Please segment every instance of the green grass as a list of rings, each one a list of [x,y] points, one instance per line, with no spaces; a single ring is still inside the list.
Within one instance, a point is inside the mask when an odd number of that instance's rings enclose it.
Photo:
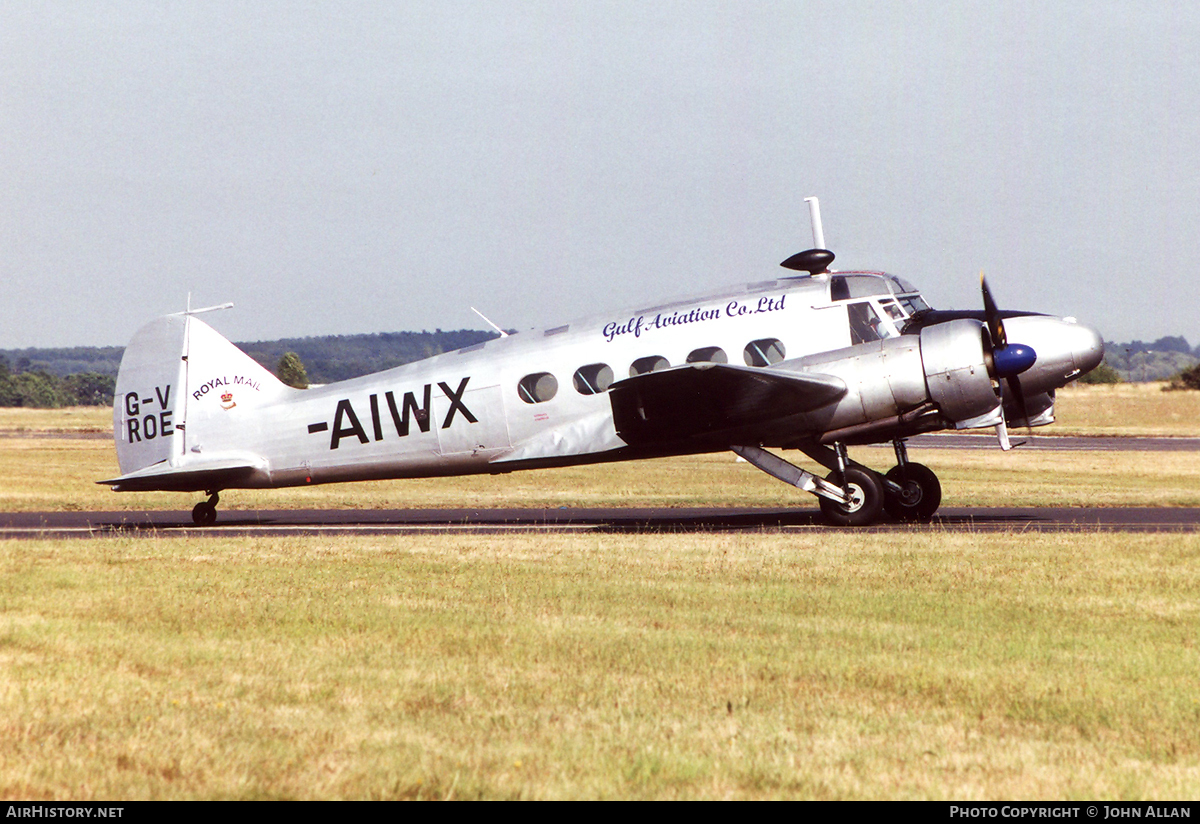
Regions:
[[[524,472],[502,475],[343,484],[280,490],[228,490],[221,495],[221,510],[312,508],[340,508],[670,506],[747,506],[816,508],[816,499],[772,478],[725,452],[712,455]],[[1200,506],[1200,460],[1190,452],[1100,452],[1066,453],[1021,451],[1003,453],[998,450],[911,449],[910,458],[926,464],[938,474],[944,490],[944,506],[1018,506],[1050,504],[1068,506]],[[48,438],[0,438],[0,511],[115,510],[189,510],[203,495],[174,493],[115,493],[94,481],[117,474],[111,445],[101,441]],[[850,454],[870,466],[884,470],[895,463],[891,448],[855,448]],[[814,471],[820,468],[791,451],[785,456]]]
[[[0,543],[0,795],[9,798],[1046,798],[1115,799],[1195,797],[1200,790],[1200,681],[1200,535],[813,534],[365,538],[276,540],[159,538]]]
[[[510,475],[345,484],[303,489],[258,491],[230,490],[223,495],[221,509],[294,508],[336,508],[634,506],[793,506],[815,508],[813,499],[724,454],[688,458],[514,473]],[[911,458],[929,465],[942,479],[946,505],[1037,505],[1049,502],[1069,506],[1200,506],[1200,461],[1187,452],[1053,453],[912,449]],[[78,437],[110,430],[112,413],[107,409],[79,408],[62,410],[0,409],[0,509],[11,511],[189,509],[203,496],[173,493],[115,493],[93,482],[120,474],[110,440]],[[1057,408],[1060,424],[1037,430],[1037,434],[1200,436],[1200,392],[1163,392],[1159,384],[1077,387],[1060,391]],[[852,457],[882,471],[895,463],[890,448],[854,448]],[[792,451],[786,456],[811,470],[823,471]]]

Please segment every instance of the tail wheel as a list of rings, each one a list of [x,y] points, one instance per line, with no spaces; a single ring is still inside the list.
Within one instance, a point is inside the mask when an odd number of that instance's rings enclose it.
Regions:
[[[217,519],[217,512],[216,507],[219,502],[219,490],[208,490],[209,497],[207,501],[202,502],[198,504],[193,508],[192,515],[194,523],[199,526],[208,526],[214,524]]]
[[[937,476],[927,467],[921,464],[909,462],[904,466],[897,465],[887,472],[886,478],[900,486],[902,490],[900,495],[886,494],[884,505],[889,515],[901,521],[929,521],[939,507],[941,500],[941,488]]]
[[[214,524],[217,520],[217,510],[214,504],[205,501],[199,503],[193,508],[192,513],[193,522],[198,526],[208,526]]]
[[[876,522],[883,510],[885,494],[883,486],[876,473],[854,466],[846,468],[844,483],[840,473],[834,472],[826,478],[830,483],[845,488],[851,499],[849,504],[840,504],[823,497],[819,499],[822,515],[829,524],[836,526],[865,526]]]

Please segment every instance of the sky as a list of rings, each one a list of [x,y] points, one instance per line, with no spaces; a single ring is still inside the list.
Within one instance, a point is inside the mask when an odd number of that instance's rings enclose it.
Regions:
[[[0,2],[0,348],[125,344],[139,326],[167,312],[229,301],[236,307],[204,319],[233,340],[484,326],[470,306],[507,328],[539,327],[783,274],[777,263],[813,244],[804,197],[819,196],[826,240],[840,269],[881,269],[911,280],[937,308],[978,308],[981,269],[1001,307],[1075,316],[1115,342],[1180,334],[1200,344],[1200,5],[1193,2],[884,2],[620,1],[354,2],[31,2]]]

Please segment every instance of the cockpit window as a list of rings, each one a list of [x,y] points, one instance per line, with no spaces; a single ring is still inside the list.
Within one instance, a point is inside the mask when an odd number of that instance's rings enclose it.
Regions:
[[[914,286],[905,279],[882,273],[845,273],[830,276],[830,294],[833,301],[841,301],[878,296],[880,305],[886,313],[888,318],[902,326],[906,318],[930,308]],[[882,336],[888,338],[891,324],[886,324]],[[862,316],[868,309],[858,309],[854,312]],[[879,321],[878,313],[871,312]],[[878,335],[866,339],[879,339]],[[868,323],[863,317],[860,323]],[[897,315],[902,311],[902,316]]]
[[[852,344],[859,344],[878,340],[896,335],[890,325],[883,322],[869,301],[851,304],[847,307]]]
[[[880,302],[881,307],[893,321],[901,321],[905,319],[905,314],[895,300],[885,300]]]
[[[882,276],[865,274],[853,275],[848,274],[832,276],[830,286],[832,300],[838,301],[877,295],[888,295],[892,293],[887,281]]]
[[[852,345],[881,339],[878,329],[880,322],[879,318],[870,304],[865,302],[848,305],[848,314]]]
[[[899,295],[903,294],[914,293],[918,291],[916,287],[904,279],[893,275],[887,275],[886,277],[889,282],[893,294]]]

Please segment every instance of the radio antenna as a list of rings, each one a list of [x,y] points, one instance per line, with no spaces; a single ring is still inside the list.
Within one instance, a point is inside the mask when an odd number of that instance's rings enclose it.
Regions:
[[[815,195],[804,199],[809,205],[813,237],[814,248],[819,249],[826,249],[823,233],[820,211],[819,200]]]
[[[470,307],[472,311],[476,314],[490,326],[498,332],[501,337],[509,337],[508,333],[494,323],[479,311],[473,307]]]

